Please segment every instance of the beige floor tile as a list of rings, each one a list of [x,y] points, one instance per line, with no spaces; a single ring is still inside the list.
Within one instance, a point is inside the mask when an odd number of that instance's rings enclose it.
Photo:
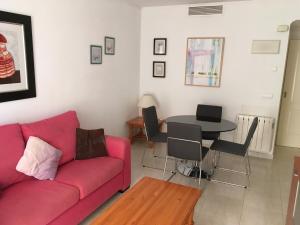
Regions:
[[[244,202],[244,207],[249,208],[255,208],[261,211],[263,211],[275,213],[282,213],[282,203],[280,194],[276,195],[271,195],[267,193],[264,191],[253,190],[250,189],[246,191]]]
[[[202,179],[200,188],[204,191],[196,206],[194,215],[195,225],[284,225],[286,215],[293,164],[293,159],[295,155],[300,155],[300,150],[281,147],[277,147],[273,160],[255,158],[254,156],[250,158],[252,173],[250,177],[251,184],[247,189],[234,187],[222,184],[210,182]],[[132,186],[145,175],[163,180],[162,171],[148,168],[142,168],[141,163],[143,152],[146,149],[145,164],[156,167],[163,168],[164,164],[164,158],[153,158],[153,149],[151,149],[144,143],[140,142],[132,145]],[[233,157],[223,153],[221,156],[220,166],[238,170],[244,170],[243,161],[238,157]],[[86,225],[113,203],[122,194],[117,194],[105,204],[100,207],[84,221],[80,225]],[[233,182],[246,182],[245,177],[237,174],[230,174],[218,171],[215,177]],[[199,188],[197,180],[186,177],[180,174],[176,174],[171,181],[182,184]],[[155,146],[155,154],[161,157],[166,156],[166,148],[165,144]],[[174,161],[170,160],[168,164],[168,170],[174,170]],[[166,178],[172,173],[167,172]]]
[[[260,209],[255,206],[253,207],[244,206],[241,219],[240,225],[284,225],[283,220],[283,214],[281,213],[272,212]],[[271,207],[272,207],[272,205],[268,206]]]

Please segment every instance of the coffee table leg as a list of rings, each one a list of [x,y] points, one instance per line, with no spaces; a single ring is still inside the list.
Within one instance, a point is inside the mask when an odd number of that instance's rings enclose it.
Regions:
[[[192,210],[188,218],[187,224],[185,225],[194,225],[193,217],[194,215],[194,210]]]

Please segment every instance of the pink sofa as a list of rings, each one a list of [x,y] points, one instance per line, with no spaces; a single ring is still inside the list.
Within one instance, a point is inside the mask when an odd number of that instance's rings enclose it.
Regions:
[[[110,136],[106,136],[107,147],[109,156],[96,158],[85,160],[74,160],[76,141],[76,128],[80,126],[75,111],[70,111],[61,115],[37,122],[29,124],[13,124],[0,127],[0,225],[42,225],[46,224],[57,225],[68,225],[77,224],[117,192],[126,190],[129,186],[131,181],[130,150],[130,145],[128,139]],[[35,136],[42,139],[61,150],[63,153],[58,171],[54,181],[40,181],[17,172],[15,168],[18,161],[22,155],[29,136]]]

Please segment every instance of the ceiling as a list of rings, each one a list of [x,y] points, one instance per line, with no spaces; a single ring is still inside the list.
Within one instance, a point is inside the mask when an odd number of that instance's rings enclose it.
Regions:
[[[173,5],[186,4],[192,4],[211,3],[221,2],[232,1],[246,1],[244,0],[127,0],[128,2],[138,6],[140,7],[153,6]]]

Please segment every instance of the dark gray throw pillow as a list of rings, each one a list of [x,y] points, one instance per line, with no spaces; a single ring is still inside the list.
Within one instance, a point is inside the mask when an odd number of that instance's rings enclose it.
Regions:
[[[107,153],[105,140],[104,129],[89,130],[85,130],[77,127],[76,132],[76,154],[75,159],[78,160],[90,159],[91,158],[107,156],[108,155]]]

